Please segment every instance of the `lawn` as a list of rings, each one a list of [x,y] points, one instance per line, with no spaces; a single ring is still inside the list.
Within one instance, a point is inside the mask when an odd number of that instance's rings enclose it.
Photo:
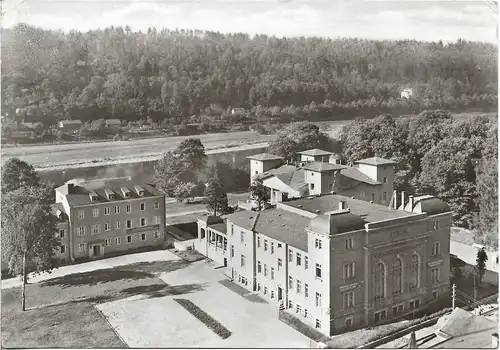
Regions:
[[[119,267],[63,276],[42,282],[26,285],[26,312],[21,312],[21,289],[18,287],[2,290],[2,346],[7,347],[69,347],[73,348],[112,347],[126,347],[102,315],[93,305],[99,303],[139,295],[145,298],[154,298],[170,295],[180,295],[200,290],[204,287],[196,284],[170,286],[157,277],[157,274],[181,269],[189,264],[184,261],[158,261],[154,262],[138,263]]]

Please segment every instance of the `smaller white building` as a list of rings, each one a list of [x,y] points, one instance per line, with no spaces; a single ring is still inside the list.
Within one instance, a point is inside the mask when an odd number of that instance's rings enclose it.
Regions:
[[[409,88],[405,88],[401,93],[401,99],[405,98],[406,99],[410,99],[413,95],[413,90]]]

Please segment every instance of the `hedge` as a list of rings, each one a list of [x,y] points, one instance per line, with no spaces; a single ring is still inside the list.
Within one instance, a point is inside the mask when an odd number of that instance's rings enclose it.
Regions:
[[[173,299],[184,308],[191,314],[203,323],[210,329],[219,336],[223,339],[227,339],[232,333],[226,328],[221,324],[205,312],[192,302],[186,299]]]
[[[330,339],[312,327],[306,324],[299,319],[290,314],[283,310],[279,310],[279,320],[283,322],[292,328],[296,330],[305,336],[317,342],[323,342],[325,343]]]

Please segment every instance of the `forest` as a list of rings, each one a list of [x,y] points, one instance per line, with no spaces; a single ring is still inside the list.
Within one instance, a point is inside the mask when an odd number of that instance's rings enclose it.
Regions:
[[[490,44],[459,40],[454,43],[406,41],[378,41],[357,39],[285,38],[264,35],[226,34],[212,32],[150,29],[145,32],[134,32],[128,27],[113,27],[84,33],[51,31],[21,24],[13,28],[2,30],[2,54],[2,115],[18,115],[28,122],[41,122],[48,126],[61,119],[77,119],[88,121],[110,118],[132,121],[151,119],[158,124],[172,125],[221,121],[235,122],[230,113],[232,108],[244,108],[250,111],[250,117],[260,120],[270,118],[282,122],[304,120],[316,121],[353,119],[360,116],[373,117],[386,113],[394,115],[417,114],[426,109],[444,109],[452,111],[491,111],[497,109],[497,48]],[[411,88],[414,92],[409,99],[401,98],[401,90]]]

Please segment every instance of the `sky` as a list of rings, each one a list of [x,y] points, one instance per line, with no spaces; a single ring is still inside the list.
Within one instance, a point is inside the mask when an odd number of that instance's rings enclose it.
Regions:
[[[149,27],[176,29],[193,29],[217,31],[225,33],[237,32],[286,36],[355,37],[373,39],[413,39],[427,41],[455,41],[459,38],[468,40],[497,43],[497,16],[483,0],[467,1],[454,0],[440,1],[421,0],[417,1],[399,0],[180,0],[3,0],[2,27],[11,27],[21,22],[49,29],[74,30],[84,31],[111,26],[128,25],[134,30],[145,30]]]

